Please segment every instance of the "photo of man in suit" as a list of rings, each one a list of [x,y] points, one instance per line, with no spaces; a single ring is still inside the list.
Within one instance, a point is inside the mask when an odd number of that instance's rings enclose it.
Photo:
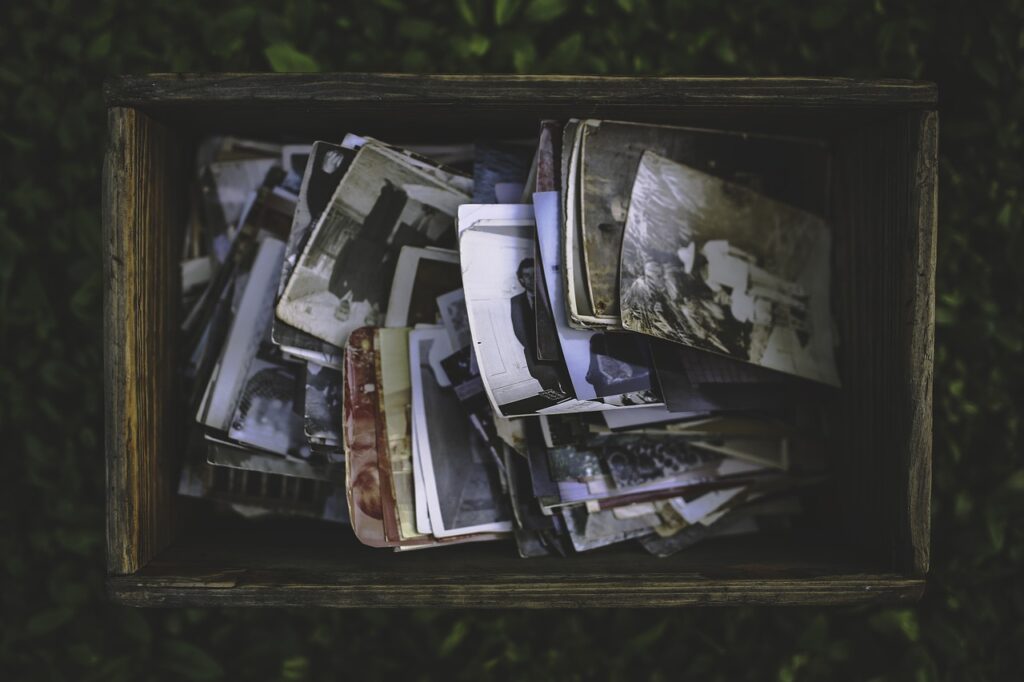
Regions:
[[[524,291],[511,298],[511,320],[514,332],[524,350],[528,371],[541,384],[542,390],[567,397],[557,367],[537,358],[537,344],[534,290],[535,267],[533,257],[521,260],[516,272],[517,280]]]

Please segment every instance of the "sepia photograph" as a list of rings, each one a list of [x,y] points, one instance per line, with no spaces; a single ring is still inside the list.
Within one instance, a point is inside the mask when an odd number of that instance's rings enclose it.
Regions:
[[[342,345],[351,331],[362,326],[383,324],[391,284],[401,246],[454,245],[454,218],[459,204],[468,200],[467,195],[441,183],[403,160],[369,142],[361,147],[312,233],[277,307],[277,314],[282,320],[334,345]]]
[[[416,527],[416,516],[414,496],[414,477],[412,457],[412,425],[409,418],[412,398],[409,359],[408,330],[403,328],[377,330],[377,364],[379,371],[379,397],[385,436],[386,453],[394,501],[399,539],[404,541],[422,537]]]
[[[829,181],[827,149],[819,142],[797,138],[602,120],[586,120],[582,126],[580,182],[580,219],[581,245],[586,271],[583,276],[596,315],[619,316],[619,264],[623,234],[635,175],[642,155],[646,150],[823,216]]]
[[[414,327],[419,324],[436,324],[440,321],[437,305],[437,297],[462,288],[458,251],[454,250],[403,246],[399,255],[389,298],[384,327]]]
[[[484,532],[507,532],[512,530],[512,515],[501,482],[499,464],[489,446],[477,431],[472,428],[441,365],[441,361],[453,353],[445,330],[423,328],[409,332],[410,366],[412,381],[412,415],[433,534],[438,537]]]
[[[378,434],[381,430],[375,365],[376,359],[373,329],[361,328],[351,334],[345,349],[344,383],[343,394],[346,461],[345,467],[347,499],[353,532],[362,543],[374,547],[382,547],[390,544],[385,531],[383,505],[378,458]]]
[[[829,292],[830,231],[817,216],[646,151],[637,171],[623,239],[620,288],[622,324],[628,329],[835,386],[840,384],[834,358]]]

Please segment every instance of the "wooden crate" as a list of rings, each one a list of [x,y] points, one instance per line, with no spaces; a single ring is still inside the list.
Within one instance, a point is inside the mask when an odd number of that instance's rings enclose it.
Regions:
[[[932,83],[835,79],[748,79],[362,75],[232,75],[129,75],[107,84],[109,138],[104,185],[106,393],[109,589],[116,601],[136,605],[263,605],[543,607],[714,604],[812,604],[908,601],[922,595],[929,562],[937,137],[936,88]],[[806,527],[782,534],[708,541],[668,559],[653,558],[631,546],[561,559],[520,560],[507,542],[399,554],[362,547],[345,528],[310,522],[251,523],[214,517],[204,502],[176,497],[175,490],[187,419],[176,396],[179,308],[179,253],[196,141],[207,133],[231,133],[283,139],[338,139],[350,130],[400,143],[534,135],[540,119],[576,116],[795,134],[827,140],[833,157],[829,215],[835,231],[835,306],[843,347],[839,358],[844,387],[839,446],[828,455],[836,476]]]

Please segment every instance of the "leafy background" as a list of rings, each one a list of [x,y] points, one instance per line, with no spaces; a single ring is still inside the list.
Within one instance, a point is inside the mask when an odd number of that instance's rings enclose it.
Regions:
[[[884,679],[1019,680],[1024,639],[1022,574],[1024,489],[1019,411],[1022,396],[1024,156],[1024,4],[1020,0],[986,3],[875,0],[870,2],[571,0],[362,1],[348,6],[321,1],[230,0],[214,11],[198,0],[117,1],[21,0],[0,8],[0,351],[0,448],[3,458],[0,558],[3,564],[0,657],[5,679],[316,679],[338,668],[363,679],[387,678],[404,669],[417,678],[476,679],[481,676],[556,678]],[[105,119],[100,85],[109,74],[155,71],[234,71],[271,69],[632,74],[821,75],[922,78],[938,82],[941,100],[940,208],[935,409],[933,573],[922,602],[905,608],[757,609],[556,612],[130,610],[108,604],[102,586],[104,458],[102,450],[100,177]]]

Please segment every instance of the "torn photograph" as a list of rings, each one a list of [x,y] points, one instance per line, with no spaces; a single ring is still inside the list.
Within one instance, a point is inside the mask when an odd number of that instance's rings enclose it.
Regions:
[[[623,239],[620,290],[622,323],[628,329],[835,386],[840,384],[834,358],[830,297],[830,230],[817,216],[646,151],[638,167]]]

